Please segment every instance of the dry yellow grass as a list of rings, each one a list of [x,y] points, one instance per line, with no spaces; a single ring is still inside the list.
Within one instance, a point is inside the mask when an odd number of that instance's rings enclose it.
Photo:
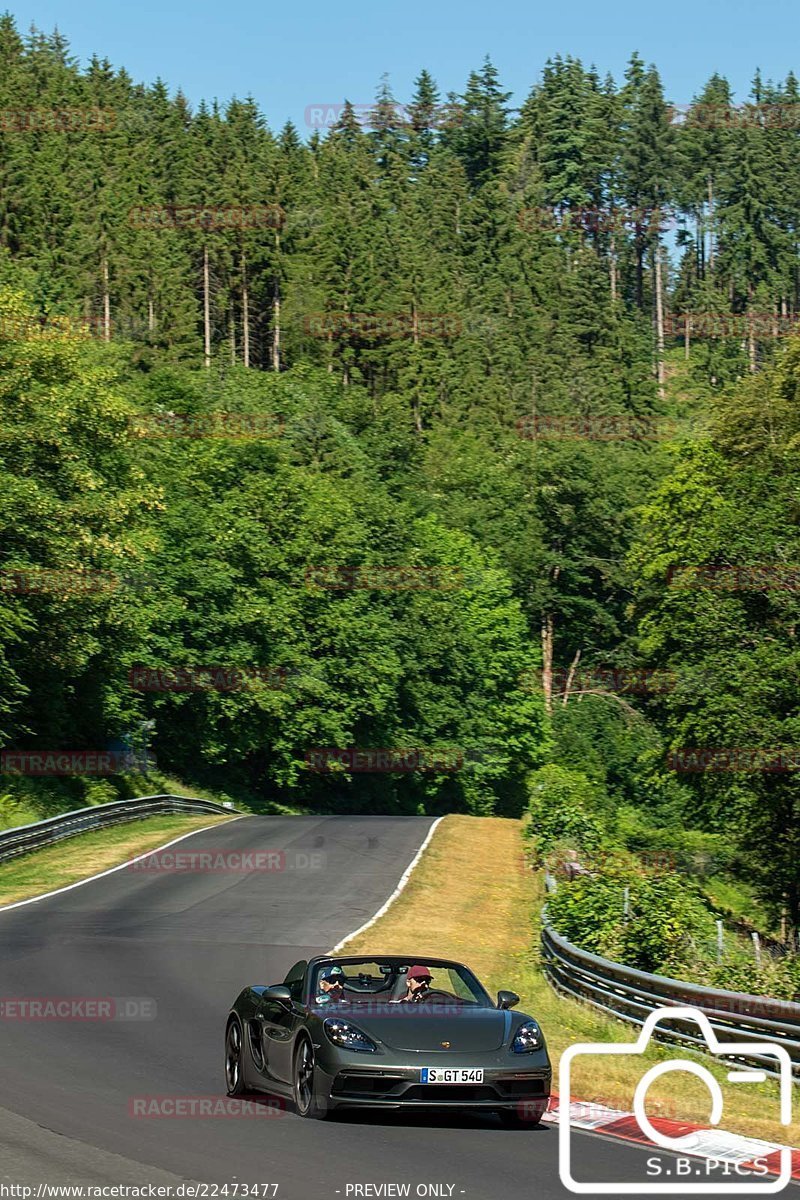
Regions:
[[[0,906],[26,899],[70,884],[118,865],[139,854],[152,850],[177,837],[230,818],[203,814],[196,816],[162,816],[80,835],[49,848],[27,854],[0,866]]]
[[[561,1052],[575,1042],[626,1042],[635,1040],[636,1030],[583,1006],[555,995],[538,967],[539,915],[543,901],[541,877],[524,867],[520,821],[450,815],[443,820],[402,894],[377,924],[347,944],[342,953],[384,953],[438,955],[466,962],[493,991],[506,986],[521,994],[521,1008],[538,1018],[545,1032],[554,1064],[554,1090],[557,1090],[557,1065]],[[722,1125],[727,1130],[785,1144],[800,1145],[800,1124],[785,1127],[778,1122],[777,1084],[737,1085],[726,1083],[725,1070],[704,1059],[722,1086],[725,1101]],[[646,1068],[673,1056],[664,1046],[654,1046],[644,1058],[577,1059],[573,1066],[573,1097],[630,1110],[635,1086]],[[661,1078],[648,1092],[648,1112],[706,1124],[711,1097],[697,1078],[683,1072]]]

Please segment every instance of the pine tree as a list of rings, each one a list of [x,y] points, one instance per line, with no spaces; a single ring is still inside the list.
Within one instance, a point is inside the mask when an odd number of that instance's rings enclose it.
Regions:
[[[634,54],[626,72],[626,85],[621,94],[623,119],[620,173],[622,194],[625,202],[632,211],[636,260],[636,303],[641,309],[644,304],[644,263],[646,253],[658,245],[659,231],[658,222],[653,220],[654,215],[662,213],[673,193],[675,165],[674,160],[674,137],[659,75],[654,66],[645,70],[640,59]]]
[[[418,172],[428,164],[437,141],[437,131],[441,130],[444,120],[444,114],[440,108],[440,95],[434,80],[427,70],[423,69],[415,81],[415,89],[412,100],[408,108],[408,118],[410,126],[409,139],[409,157],[413,170]]]
[[[443,140],[461,159],[471,184],[477,187],[488,180],[499,167],[507,144],[510,93],[502,90],[497,71],[487,56],[480,71],[470,73],[465,93],[460,98],[460,109],[457,119],[445,129]]]

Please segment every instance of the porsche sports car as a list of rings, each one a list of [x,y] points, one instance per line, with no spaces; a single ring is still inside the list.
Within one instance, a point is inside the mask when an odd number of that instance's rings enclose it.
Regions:
[[[546,1110],[551,1084],[551,1066],[542,1030],[531,1016],[510,1011],[520,1000],[514,992],[499,991],[496,1004],[472,972],[462,964],[441,959],[379,956],[369,958],[320,956],[294,964],[282,984],[249,986],[240,993],[227,1019],[225,1039],[225,1076],[229,1096],[260,1090],[292,1100],[299,1116],[323,1119],[336,1109],[362,1107],[386,1109],[464,1109],[496,1112],[507,1125],[533,1128]]]

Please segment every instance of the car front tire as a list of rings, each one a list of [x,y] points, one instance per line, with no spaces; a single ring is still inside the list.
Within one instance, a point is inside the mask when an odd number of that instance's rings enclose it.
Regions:
[[[238,1096],[245,1093],[243,1069],[244,1053],[244,1040],[242,1027],[238,1017],[230,1017],[226,1031],[225,1046],[225,1069],[226,1091],[229,1096]]]
[[[325,1119],[328,1114],[327,1106],[317,1098],[315,1087],[316,1066],[313,1046],[307,1037],[302,1037],[299,1041],[295,1052],[293,1070],[293,1093],[296,1111],[299,1116],[309,1119]]]

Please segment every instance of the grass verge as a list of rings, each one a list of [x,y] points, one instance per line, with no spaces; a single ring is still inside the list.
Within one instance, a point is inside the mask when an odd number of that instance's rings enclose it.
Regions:
[[[343,953],[394,953],[450,957],[470,965],[492,992],[507,986],[521,995],[521,1007],[542,1022],[554,1065],[554,1090],[558,1089],[558,1060],[568,1045],[578,1042],[627,1042],[635,1040],[636,1029],[555,994],[539,968],[538,951],[543,888],[540,876],[525,867],[519,820],[450,816],[442,820],[426,852],[399,898],[375,925],[347,943]],[[721,1084],[725,1103],[722,1125],[726,1130],[785,1144],[800,1145],[800,1125],[782,1126],[778,1121],[778,1083],[735,1085],[726,1081],[726,1069],[705,1056],[702,1060]],[[577,1058],[573,1064],[573,1097],[631,1111],[635,1086],[647,1068],[674,1055],[664,1046],[652,1046],[644,1057]],[[707,1124],[710,1101],[708,1090],[699,1079],[682,1071],[658,1079],[647,1092],[649,1114]]]
[[[206,813],[194,816],[178,815],[159,816],[78,835],[50,847],[23,855],[0,866],[0,906],[22,900],[63,887],[123,863],[139,854],[152,850],[177,837],[231,818]]]

